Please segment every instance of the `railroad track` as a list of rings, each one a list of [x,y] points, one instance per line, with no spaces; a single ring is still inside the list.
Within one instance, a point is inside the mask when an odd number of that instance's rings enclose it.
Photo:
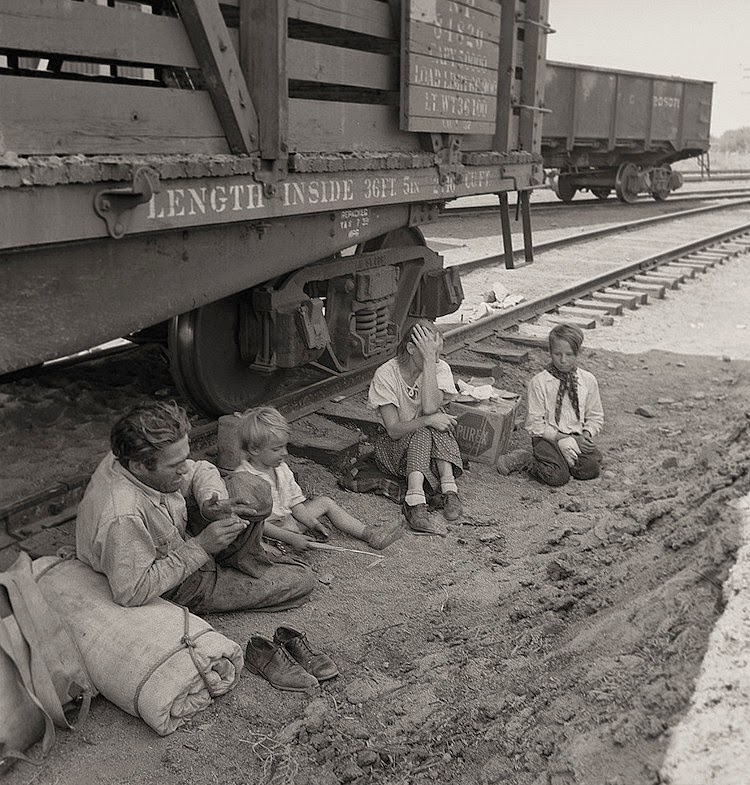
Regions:
[[[507,345],[544,346],[551,323],[562,321],[577,323],[585,329],[612,323],[613,317],[663,297],[668,289],[675,289],[688,278],[694,278],[735,257],[750,252],[750,223],[631,262],[605,273],[467,324],[449,327],[444,331],[445,351],[455,372],[486,375],[498,362],[522,359],[524,352],[510,350]],[[80,475],[54,485],[37,494],[0,509],[0,549],[20,543],[38,533],[72,520],[89,476]],[[345,397],[365,389],[380,359],[348,375],[321,379],[300,390],[287,393],[267,403],[276,406],[293,421],[320,410],[334,397]],[[197,425],[190,434],[195,455],[204,455],[215,449],[217,426],[215,421]]]
[[[713,205],[654,216],[630,220],[614,225],[575,233],[534,245],[534,252],[539,253],[636,229],[689,217],[730,209],[750,203],[750,199],[745,191],[742,199],[734,200],[718,205]],[[57,370],[77,364],[101,359],[125,352],[138,350],[139,344],[123,340],[122,342],[113,342],[104,346],[85,350],[73,355],[48,362],[42,365],[13,372],[0,377],[0,382],[10,381],[17,378],[42,373],[46,370]],[[461,262],[458,266],[462,272],[485,266],[490,266],[506,262],[503,253]],[[522,248],[514,250],[513,259],[523,259],[526,252]]]
[[[665,202],[655,202],[649,197],[642,197],[627,207],[640,206],[658,206],[662,208],[713,200],[726,200],[742,198],[746,198],[750,192],[750,188],[734,188],[734,189],[693,192],[675,197],[671,197]],[[600,210],[624,208],[623,204],[615,199],[581,198],[568,203],[560,201],[532,202],[531,206],[532,214],[538,215],[543,212],[550,211],[554,212],[566,209],[593,208]],[[446,205],[440,212],[439,219],[444,220],[461,217],[499,214],[499,204],[488,203],[469,206],[457,206]]]

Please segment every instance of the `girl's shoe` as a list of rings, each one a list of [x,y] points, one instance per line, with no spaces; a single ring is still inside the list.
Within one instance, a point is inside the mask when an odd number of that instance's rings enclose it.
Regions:
[[[438,535],[443,537],[447,535],[446,529],[432,519],[429,513],[427,505],[425,503],[411,506],[405,504],[403,510],[408,524],[411,530],[417,533]]]
[[[375,550],[382,550],[394,542],[402,536],[404,532],[403,526],[399,520],[392,524],[388,524],[378,527],[367,525],[365,531],[365,540],[369,546]]]
[[[454,521],[459,519],[463,513],[463,506],[456,492],[452,491],[449,491],[444,494],[443,507],[443,516],[449,521]]]

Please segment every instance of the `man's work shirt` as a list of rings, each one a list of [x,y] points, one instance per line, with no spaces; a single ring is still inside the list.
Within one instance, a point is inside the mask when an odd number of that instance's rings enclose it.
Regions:
[[[563,399],[559,423],[555,422],[555,408],[560,381],[545,369],[533,377],[529,384],[528,393],[528,412],[526,426],[530,434],[555,442],[559,434],[581,434],[585,428],[594,437],[601,431],[604,421],[604,414],[597,380],[591,373],[583,369],[576,369],[580,417],[576,416],[568,394]]]
[[[186,536],[187,511],[185,497],[192,496],[198,504],[208,500],[216,493],[220,499],[227,499],[227,491],[217,469],[209,462],[188,460],[188,469],[180,491],[163,493],[143,484],[117,461],[110,452],[101,462],[92,476],[78,509],[76,524],[76,545],[78,558],[108,578],[115,602],[125,606],[140,606],[178,585],[210,559],[209,554],[193,539]]]

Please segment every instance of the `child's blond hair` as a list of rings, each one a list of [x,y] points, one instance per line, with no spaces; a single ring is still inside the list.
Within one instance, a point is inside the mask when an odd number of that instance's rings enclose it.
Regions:
[[[249,452],[256,452],[266,447],[274,437],[288,439],[290,428],[288,422],[278,410],[272,407],[258,407],[245,411],[241,416],[240,433],[242,448]]]

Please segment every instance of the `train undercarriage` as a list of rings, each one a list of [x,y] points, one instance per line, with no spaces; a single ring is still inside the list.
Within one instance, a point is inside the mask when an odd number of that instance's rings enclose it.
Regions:
[[[404,329],[416,318],[434,319],[457,310],[463,298],[458,271],[444,268],[442,257],[427,247],[419,225],[437,217],[437,202],[340,211],[224,226],[208,226],[124,237],[116,241],[94,240],[7,251],[2,257],[7,286],[0,296],[8,339],[0,350],[0,373],[32,366],[125,336],[137,342],[160,342],[167,348],[173,377],[181,394],[204,414],[214,415],[241,410],[320,378],[378,365],[393,354]]]
[[[416,228],[404,227],[355,246],[351,253],[335,255],[276,279],[174,317],[168,324],[168,346],[173,376],[181,393],[203,412],[213,415],[246,408],[278,395],[281,389],[301,386],[308,371],[335,375],[382,362],[391,355],[411,319],[422,318],[434,319],[457,310],[464,296],[457,270],[443,269],[441,257],[426,247],[422,233]]]
[[[635,162],[625,162],[616,167],[578,168],[556,170],[550,177],[550,182],[555,195],[562,201],[567,203],[572,201],[578,191],[589,191],[599,199],[606,199],[614,191],[621,202],[634,203],[641,194],[646,194],[658,201],[665,201],[670,193],[680,188],[683,183],[682,175],[671,168],[669,164],[653,165],[641,165]]]

